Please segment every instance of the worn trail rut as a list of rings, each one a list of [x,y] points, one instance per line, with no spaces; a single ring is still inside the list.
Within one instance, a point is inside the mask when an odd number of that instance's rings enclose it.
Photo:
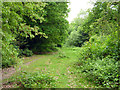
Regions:
[[[2,80],[7,79],[16,72],[16,69],[13,67],[8,67],[10,68],[6,68],[2,69]],[[43,57],[45,56],[41,56],[41,57],[35,59],[31,61],[24,64],[22,65],[28,65],[33,62],[42,58]],[[34,58],[34,56],[30,57],[30,58]],[[21,65],[19,68],[20,71],[21,67]],[[28,59],[29,57],[25,57]],[[4,83],[4,82],[3,81],[3,83]]]

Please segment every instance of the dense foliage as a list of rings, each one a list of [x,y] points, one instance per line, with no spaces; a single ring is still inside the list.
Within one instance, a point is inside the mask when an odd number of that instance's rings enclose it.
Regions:
[[[116,43],[117,38],[114,38],[110,36],[94,36],[90,38],[89,42],[86,42],[81,49],[80,53],[79,64],[81,64],[80,69],[82,73],[86,73],[86,76],[90,78],[87,79],[91,80],[95,80],[94,82],[98,84],[98,85],[102,85],[108,87],[116,87],[118,84],[118,75],[119,77],[118,70],[118,60],[117,62],[119,55],[118,57],[118,53],[117,42]],[[95,41],[92,41],[93,40]]]
[[[31,40],[28,40],[28,41],[30,45],[29,49],[30,47],[34,53],[35,51],[35,53],[38,52],[38,53],[41,52],[50,51],[55,49],[54,47],[60,44],[61,45],[65,39],[67,34],[68,21],[65,19],[67,16],[68,11],[67,8],[67,4],[65,3],[52,3],[50,2],[45,9],[46,13],[47,13],[45,17],[44,17],[46,21],[45,21],[41,24],[38,26],[42,29],[40,30],[45,33],[48,37],[47,39],[43,37],[44,38],[40,38],[37,36]]]
[[[99,86],[106,87],[112,87],[112,88],[120,86],[119,77],[119,73],[118,71],[119,67],[118,63],[120,58],[120,40],[119,33],[120,23],[118,23],[120,16],[118,12],[120,8],[120,2],[98,2],[94,3],[94,7],[90,10],[85,11],[81,11],[78,15],[68,27],[68,22],[66,19],[68,12],[69,12],[67,3],[63,2],[8,2],[4,2],[2,5],[2,31],[0,28],[0,35],[2,35],[2,39],[0,42],[2,42],[2,64],[3,68],[8,67],[17,63],[19,59],[18,57],[25,56],[31,56],[34,54],[38,54],[50,51],[56,50],[57,46],[61,47],[64,42],[66,46],[74,46],[81,47],[80,50],[79,59],[76,65],[77,65],[79,71],[84,74],[84,75],[88,80],[93,81]],[[20,87],[27,87],[31,88],[38,87],[51,87],[53,86],[51,82],[55,82],[51,77],[37,73],[28,73],[24,72],[14,80],[12,81],[17,83]],[[69,58],[62,52],[57,56],[60,58]]]
[[[81,47],[84,42],[89,40],[89,36],[85,29],[84,28],[84,24],[87,20],[87,18],[86,13],[87,15],[88,11],[85,11],[81,10],[81,11],[78,15],[70,24],[68,29],[68,33],[69,35],[67,40],[66,41],[65,45],[68,46],[74,46]],[[80,17],[82,16],[86,17],[86,18]]]
[[[80,44],[81,41],[82,46],[80,52],[79,60],[77,65],[78,65],[80,72],[85,74],[85,75],[88,79],[89,80],[94,81],[98,86],[100,85],[104,87],[118,87],[119,83],[119,75],[118,68],[119,70],[118,64],[120,56],[119,57],[120,52],[119,43],[120,37],[118,36],[119,28],[118,22],[117,22],[119,18],[118,15],[118,3],[102,2],[96,2],[93,7],[92,10],[89,10],[87,11],[88,15],[83,18],[76,18],[72,24],[72,29],[74,29],[71,33],[69,37],[68,36],[69,40],[67,42],[70,47],[72,43],[73,46],[76,46]],[[86,40],[84,41],[82,38],[86,36],[83,35],[81,33],[83,32],[86,33],[88,35]],[[79,28],[80,26],[80,30],[77,30],[76,27]],[[80,34],[77,32],[82,31]],[[81,38],[79,38],[78,38],[81,34]]]
[[[23,71],[25,72],[20,72],[22,73],[15,78],[13,78],[12,77],[11,82],[15,82],[18,87],[21,88],[48,88],[55,87],[55,83],[54,85],[55,81],[53,78],[53,77],[43,74],[39,72],[30,73]]]
[[[62,44],[66,37],[67,33],[68,22],[65,18],[67,17],[68,10],[68,6],[66,2],[47,2],[49,3],[41,2],[4,2],[2,5],[2,33],[1,31],[2,37],[2,65],[3,67],[7,67],[12,65],[15,64],[18,57],[19,56],[23,55],[27,56],[31,56],[32,54],[33,53],[38,54],[41,52],[45,52],[53,50],[55,50],[55,46],[57,46],[57,44]]]

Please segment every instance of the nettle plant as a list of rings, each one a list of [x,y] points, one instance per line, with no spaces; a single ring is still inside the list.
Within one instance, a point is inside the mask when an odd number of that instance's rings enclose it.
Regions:
[[[15,79],[14,76],[11,80],[11,82],[15,82],[17,87],[22,88],[50,88],[55,87],[55,81],[53,77],[45,74],[43,74],[39,72],[29,73],[25,71],[21,72]]]

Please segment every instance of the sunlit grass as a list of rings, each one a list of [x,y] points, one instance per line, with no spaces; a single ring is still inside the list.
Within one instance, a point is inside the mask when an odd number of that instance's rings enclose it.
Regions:
[[[49,55],[37,55],[31,58],[32,57],[23,60],[24,63],[32,60],[34,60],[36,61],[31,62],[29,65],[25,65],[25,64],[21,66],[21,71],[34,72],[39,71],[45,74],[50,74],[48,75],[53,76],[56,81],[56,87],[54,88],[85,88],[94,87],[94,85],[86,81],[86,79],[81,75],[83,74],[77,73],[77,70],[73,67],[74,63],[78,60],[79,52],[80,48],[63,48],[59,50],[58,53]],[[14,79],[15,77],[17,75],[14,75]],[[35,60],[36,58],[37,60]],[[19,70],[18,72],[20,72]]]

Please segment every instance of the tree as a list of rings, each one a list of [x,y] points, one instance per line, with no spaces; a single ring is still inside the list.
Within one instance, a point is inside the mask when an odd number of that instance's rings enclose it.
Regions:
[[[60,2],[62,3],[54,2],[47,2],[49,3],[43,2],[4,2],[2,6],[2,33],[2,52],[3,62],[2,62],[5,67],[13,65],[17,59],[18,55],[18,53],[21,49],[21,51],[27,50],[28,51],[30,49],[34,51],[32,52],[38,52],[49,51],[45,49],[47,49],[52,50],[55,46],[56,44],[60,44],[65,40],[67,33],[68,22],[66,19],[68,12],[68,6],[66,2]]]
[[[85,11],[81,10],[79,14],[78,14],[76,18],[73,18],[75,19],[71,22],[73,23],[70,23],[68,31],[69,33],[68,39],[66,41],[66,45],[69,46],[74,46],[81,47],[84,42],[90,39],[89,38],[88,32],[85,32],[88,30],[85,30],[83,26],[85,22],[86,23],[88,19],[87,13],[89,12],[87,11]]]
[[[49,2],[45,8],[46,14],[44,17],[45,19],[45,21],[38,26],[42,29],[40,30],[45,33],[48,37],[49,38],[43,38],[45,37],[40,38],[37,36],[31,40],[29,38],[29,41],[28,39],[30,46],[31,44],[30,49],[31,47],[34,52],[42,52],[54,50],[56,45],[60,44],[61,45],[64,41],[67,35],[68,21],[67,22],[66,18],[68,15],[69,9],[68,11],[68,6],[66,2]],[[39,46],[39,51],[38,49]]]

